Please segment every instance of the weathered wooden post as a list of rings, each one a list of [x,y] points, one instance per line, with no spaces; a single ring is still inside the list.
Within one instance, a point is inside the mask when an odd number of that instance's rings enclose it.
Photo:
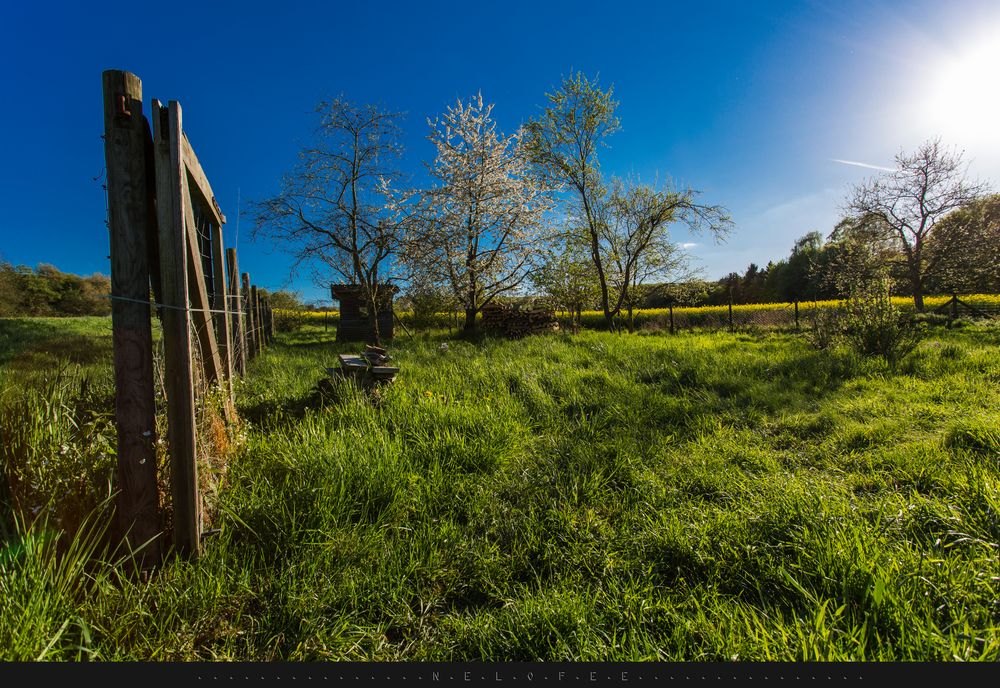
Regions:
[[[195,399],[191,352],[189,296],[189,231],[184,222],[190,214],[186,174],[182,174],[183,162],[180,137],[182,114],[180,104],[172,100],[167,108],[153,100],[154,143],[157,184],[157,211],[164,312],[162,321],[165,358],[164,365],[168,418],[168,438],[171,466],[173,517],[174,530],[173,545],[182,556],[195,557],[200,552],[200,505],[197,476]]]
[[[269,303],[268,299],[267,308],[267,321],[268,339],[269,343],[273,343],[274,335],[274,327],[273,310]]]
[[[242,300],[237,256],[234,248],[226,249],[226,255],[229,283],[229,301],[231,313],[231,328],[233,335],[233,361],[236,372],[241,376],[245,375],[246,363],[246,339],[242,316],[243,315]]]
[[[248,360],[256,356],[257,351],[256,342],[256,324],[254,320],[254,312],[251,288],[250,283],[250,277],[248,273],[242,273],[242,279],[243,295],[245,300],[244,309],[246,316],[247,359]]]
[[[263,330],[261,321],[260,304],[258,291],[256,285],[251,285],[250,289],[251,297],[251,306],[254,316],[254,339],[255,355],[262,353],[263,347],[262,334]]]
[[[729,331],[732,332],[734,331],[733,315],[733,299],[732,288],[729,292],[728,309],[728,317]]]
[[[102,74],[110,241],[113,342],[119,497],[117,501],[117,517],[121,532],[132,551],[137,552],[139,567],[154,565],[160,560],[162,526],[156,477],[156,436],[150,304],[149,236],[156,236],[152,213],[151,180],[147,177],[150,132],[142,108],[142,83],[135,74],[109,69]]]
[[[259,290],[258,295],[258,305],[260,317],[261,329],[261,342],[266,347],[269,343],[267,336],[267,330],[265,298]]]
[[[675,334],[675,325],[673,309],[673,305],[671,302],[668,306],[669,311],[670,333],[671,335]]]
[[[210,225],[211,239],[214,295],[215,326],[221,362],[226,379],[227,390],[231,403],[233,399],[232,375],[233,377],[232,340],[229,310],[231,310],[227,296],[226,273],[224,258],[223,238],[221,226],[213,221]]]
[[[795,319],[795,325],[796,331],[800,331],[799,303],[796,299],[794,303]]]

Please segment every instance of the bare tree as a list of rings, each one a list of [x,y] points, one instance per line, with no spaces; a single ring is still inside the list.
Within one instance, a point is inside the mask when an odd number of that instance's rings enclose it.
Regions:
[[[493,105],[484,105],[481,94],[467,102],[449,107],[441,118],[430,122],[430,138],[438,151],[430,171],[437,185],[425,192],[423,221],[411,231],[407,246],[407,261],[417,271],[437,276],[438,281],[448,286],[465,311],[465,331],[474,331],[478,312],[500,295],[514,291],[525,282],[538,255],[543,216],[551,205],[547,189],[531,168],[521,148],[520,132],[507,136],[497,132],[491,116]]]
[[[889,242],[901,256],[906,279],[909,283],[917,311],[924,311],[923,297],[926,277],[936,269],[937,256],[924,250],[938,221],[950,212],[982,197],[988,190],[987,184],[966,179],[967,164],[963,163],[963,153],[946,150],[938,138],[923,143],[913,154],[901,152],[895,156],[896,169],[870,178],[853,188],[845,204],[845,210],[856,217],[875,217],[882,222],[867,222],[868,227],[878,230],[870,234],[870,239],[877,243]]]
[[[536,163],[573,192],[578,225],[585,234],[600,287],[601,305],[609,328],[614,328],[614,320],[626,304],[634,302],[630,294],[640,275],[651,270],[667,252],[670,224],[680,222],[696,232],[708,229],[717,239],[723,237],[731,226],[731,220],[721,206],[704,205],[695,201],[698,193],[691,189],[656,188],[629,180],[612,179],[610,186],[603,182],[598,159],[598,150],[606,138],[620,127],[613,113],[618,103],[612,99],[612,88],[602,92],[596,81],[578,73],[564,79],[560,90],[546,96],[551,103],[541,117],[527,124],[529,148]]]
[[[360,287],[367,307],[371,338],[378,344],[380,337],[378,315],[386,300],[386,289],[394,277],[395,260],[407,216],[401,212],[407,197],[394,193],[392,186],[401,176],[396,166],[401,153],[399,122],[402,116],[375,105],[356,105],[339,98],[318,104],[316,110],[320,119],[313,144],[301,150],[297,167],[283,179],[280,193],[256,204],[254,235],[272,239],[296,258],[295,267],[309,265],[320,283],[329,284],[331,275]]]

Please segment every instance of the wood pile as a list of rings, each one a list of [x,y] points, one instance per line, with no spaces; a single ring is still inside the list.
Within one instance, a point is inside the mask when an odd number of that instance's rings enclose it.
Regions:
[[[560,328],[553,311],[545,308],[530,308],[520,309],[499,305],[489,305],[482,309],[483,325],[485,329],[502,332],[506,337],[517,338],[529,335],[556,331]]]

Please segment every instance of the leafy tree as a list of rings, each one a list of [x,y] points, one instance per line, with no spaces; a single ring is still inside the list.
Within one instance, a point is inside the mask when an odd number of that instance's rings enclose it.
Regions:
[[[96,274],[85,277],[61,272],[52,265],[40,264],[34,270],[26,266],[13,266],[8,263],[0,263],[0,316],[63,316],[106,315],[110,313],[110,280],[107,276]]]
[[[655,262],[650,258],[658,246],[663,247],[669,226],[680,221],[696,231],[705,227],[719,238],[730,225],[730,220],[721,207],[696,203],[697,192],[691,189],[657,188],[632,181],[613,180],[605,184],[600,170],[598,150],[619,127],[612,89],[601,90],[596,79],[592,80],[579,72],[564,79],[559,90],[547,95],[549,105],[540,117],[526,126],[528,144],[533,160],[572,195],[574,220],[588,246],[599,285],[601,307],[610,328],[614,328],[614,319],[628,303],[635,303],[629,292],[644,269]]]
[[[822,251],[817,277],[826,290],[841,298],[848,298],[858,285],[869,284],[886,280],[894,291],[899,291],[899,279],[893,281],[894,269],[900,265],[898,249],[882,218],[874,213],[858,217],[845,217],[836,225]]]
[[[303,311],[308,309],[297,293],[292,291],[283,289],[268,293],[267,296],[270,306],[274,310]]]
[[[930,281],[938,290],[971,293],[1000,293],[1000,193],[973,202],[948,214],[938,224],[927,245],[929,261],[937,267]]]
[[[586,244],[580,241],[580,233],[567,228],[563,231],[546,251],[543,261],[533,279],[534,284],[544,292],[554,303],[556,307],[570,313],[574,331],[579,329],[583,310],[593,307],[599,300],[599,288]]]
[[[979,199],[987,190],[987,185],[968,180],[962,153],[946,150],[937,138],[924,143],[913,153],[900,152],[895,157],[896,169],[871,178],[853,188],[844,208],[855,218],[862,218],[862,232],[855,232],[855,239],[872,243],[877,254],[887,244],[896,250],[894,256],[900,261],[918,311],[924,311],[923,295],[927,278],[936,270],[941,253],[927,252],[926,246],[938,222],[950,212]]]
[[[14,268],[11,264],[4,261],[0,261],[0,317],[10,317],[18,314],[20,298],[17,275]]]

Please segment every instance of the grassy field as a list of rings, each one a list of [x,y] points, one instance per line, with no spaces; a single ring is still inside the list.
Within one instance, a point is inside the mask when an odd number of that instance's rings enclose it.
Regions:
[[[843,350],[816,351],[796,334],[614,334],[596,332],[477,343],[447,339],[444,334],[397,339],[391,351],[402,371],[394,385],[374,399],[347,385],[316,387],[343,347],[318,324],[281,336],[237,387],[242,437],[220,500],[216,534],[197,563],[172,562],[147,583],[121,578],[109,564],[86,564],[87,541],[57,559],[46,528],[21,526],[0,551],[0,659],[583,660],[997,660],[1000,655],[1000,327],[935,328],[895,372]],[[28,436],[5,429],[4,467],[30,454],[40,481],[87,448],[87,433],[68,420],[83,398],[107,420],[108,344],[97,337],[104,369],[88,355],[63,369],[62,333],[108,337],[107,319],[90,322],[0,321],[0,412],[42,394],[51,369],[62,369],[64,402]],[[113,469],[113,443],[100,449],[96,471]],[[85,398],[78,390],[81,376],[94,379]]]

